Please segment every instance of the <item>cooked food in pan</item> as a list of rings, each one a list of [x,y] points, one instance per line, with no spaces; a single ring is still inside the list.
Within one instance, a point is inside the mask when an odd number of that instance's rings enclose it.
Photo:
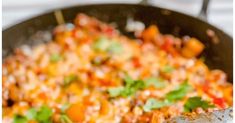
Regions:
[[[3,118],[3,123],[111,123],[132,123],[136,122],[145,123],[145,122],[158,123],[162,122],[180,115],[195,115],[201,113],[210,112],[231,107],[233,102],[232,95],[232,85],[227,81],[225,72],[216,69],[210,70],[204,62],[204,58],[200,55],[205,47],[197,38],[186,36],[181,38],[168,34],[161,34],[158,29],[157,25],[150,25],[143,30],[135,33],[136,38],[132,39],[123,35],[111,25],[102,22],[96,19],[83,14],[78,14],[73,24],[66,24],[57,26],[53,32],[53,41],[35,46],[24,46],[15,50],[14,54],[5,58],[2,67],[2,96]]]

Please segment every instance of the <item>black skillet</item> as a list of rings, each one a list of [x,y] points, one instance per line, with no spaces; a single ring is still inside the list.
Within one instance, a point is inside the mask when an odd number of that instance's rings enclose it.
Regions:
[[[8,55],[12,53],[13,49],[25,44],[29,45],[38,44],[38,42],[42,41],[45,36],[41,35],[44,32],[52,31],[50,30],[58,24],[58,22],[55,15],[62,14],[65,22],[72,22],[75,17],[77,13],[84,13],[97,18],[105,22],[112,22],[116,23],[118,29],[124,34],[130,35],[125,30],[127,18],[131,17],[137,20],[143,22],[147,26],[151,24],[157,24],[161,32],[171,34],[182,37],[182,36],[187,35],[192,36],[197,38],[205,44],[206,48],[203,53],[204,58],[205,56],[206,64],[211,68],[215,68],[220,69],[226,72],[228,76],[228,79],[231,83],[233,80],[233,39],[228,35],[219,29],[200,19],[180,13],[170,10],[143,4],[142,5],[132,4],[96,4],[94,5],[83,5],[66,8],[49,12],[36,17],[30,19],[20,23],[3,30],[3,58]],[[206,13],[207,4],[208,0],[205,0],[202,8],[203,8],[200,14],[203,18]],[[207,30],[212,30],[214,33],[214,37],[207,34],[212,32]],[[147,3],[145,1],[141,3]]]
[[[50,33],[55,26],[61,23],[61,19],[57,19],[62,15],[64,19],[65,23],[72,22],[75,17],[77,13],[84,13],[97,18],[105,22],[112,22],[116,23],[118,29],[124,34],[131,36],[130,33],[125,32],[125,28],[127,20],[130,17],[142,22],[147,26],[151,24],[157,24],[160,29],[160,31],[166,34],[172,34],[181,37],[187,35],[195,37],[202,41],[206,47],[202,55],[205,57],[206,63],[210,68],[216,69],[220,69],[226,72],[228,76],[228,79],[232,84],[233,80],[233,39],[228,35],[219,29],[209,24],[205,20],[207,7],[209,0],[204,0],[202,8],[199,17],[204,19],[200,19],[183,14],[170,10],[152,6],[146,5],[146,0],[142,0],[142,5],[128,4],[104,4],[88,5],[76,6],[53,11],[41,15],[30,19],[15,25],[8,28],[3,31],[3,58],[11,54],[15,48],[19,47],[23,45],[29,45],[31,46],[48,41],[51,37],[51,33]],[[189,122],[192,120],[192,122],[221,122],[232,121],[232,116],[229,114],[232,112],[232,108],[212,113],[205,116],[200,116],[194,120],[180,117],[172,120],[172,122]]]

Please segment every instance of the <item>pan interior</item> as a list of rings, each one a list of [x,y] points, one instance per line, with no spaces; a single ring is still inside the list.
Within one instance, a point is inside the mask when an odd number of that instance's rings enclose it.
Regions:
[[[75,17],[78,13],[84,13],[99,19],[102,21],[110,23],[114,23],[119,30],[125,35],[132,36],[131,34],[126,32],[125,29],[126,23],[128,18],[132,18],[139,21],[143,22],[147,26],[151,24],[157,24],[161,32],[165,34],[172,34],[180,37],[186,35],[192,36],[197,38],[205,44],[206,48],[202,55],[205,57],[206,63],[210,68],[215,69],[220,69],[226,72],[228,76],[228,79],[231,83],[233,80],[233,58],[233,45],[232,38],[220,30],[198,19],[182,14],[173,11],[155,7],[138,5],[126,4],[101,4],[97,5],[89,5],[79,6],[67,8],[61,10],[66,23],[72,22]],[[35,45],[40,43],[49,41],[52,37],[50,34],[52,29],[58,24],[56,20],[54,12],[49,12],[49,13],[38,16],[18,24],[7,29],[3,31],[3,58],[12,53],[13,49],[22,45]],[[218,43],[214,43],[211,37],[210,38],[207,34],[208,29],[213,30],[219,42]]]

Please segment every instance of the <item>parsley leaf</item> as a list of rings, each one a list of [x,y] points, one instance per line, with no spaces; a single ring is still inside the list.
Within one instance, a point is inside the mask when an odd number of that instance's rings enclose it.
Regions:
[[[52,54],[50,57],[50,62],[54,63],[57,62],[62,59],[62,56],[59,54]]]
[[[143,105],[143,110],[146,112],[148,112],[154,109],[157,109],[162,107],[167,106],[171,103],[167,101],[168,100],[162,101],[152,98],[149,98],[146,102],[144,106]]]
[[[195,109],[199,107],[203,108],[205,111],[207,108],[214,107],[214,105],[210,104],[209,103],[209,102],[202,100],[201,97],[191,97],[191,99],[190,97],[184,105],[184,109],[186,112],[190,112]]]
[[[28,121],[26,117],[21,115],[17,115],[19,114],[15,115],[13,119],[13,123],[27,123]]]
[[[166,86],[166,82],[163,80],[164,79],[151,77],[146,79],[145,78],[146,86],[151,86],[152,85],[157,88],[164,88]]]
[[[186,82],[183,83],[176,89],[167,93],[166,95],[166,99],[170,101],[176,101],[182,99],[187,93],[187,92],[192,90],[192,87]]]

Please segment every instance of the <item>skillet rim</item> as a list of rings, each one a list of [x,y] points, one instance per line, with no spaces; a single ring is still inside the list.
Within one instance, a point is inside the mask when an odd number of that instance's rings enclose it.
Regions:
[[[68,9],[79,7],[84,7],[101,6],[132,6],[143,7],[147,7],[156,8],[162,10],[166,10],[182,16],[184,16],[188,18],[193,19],[198,22],[201,23],[208,25],[208,26],[214,28],[211,30],[215,30],[227,37],[233,42],[233,36],[230,35],[224,31],[213,24],[210,23],[197,17],[184,13],[179,12],[171,9],[161,7],[152,5],[144,5],[140,4],[126,3],[99,3],[95,4],[96,3],[92,4],[80,4],[63,7],[55,8],[47,10],[46,11],[32,16],[24,19],[18,22],[12,24],[8,26],[2,31],[4,36],[4,33],[13,28],[17,28],[18,25],[22,25],[22,24],[34,19],[36,19],[42,16],[53,13],[54,12],[57,10],[63,10],[61,11]]]

